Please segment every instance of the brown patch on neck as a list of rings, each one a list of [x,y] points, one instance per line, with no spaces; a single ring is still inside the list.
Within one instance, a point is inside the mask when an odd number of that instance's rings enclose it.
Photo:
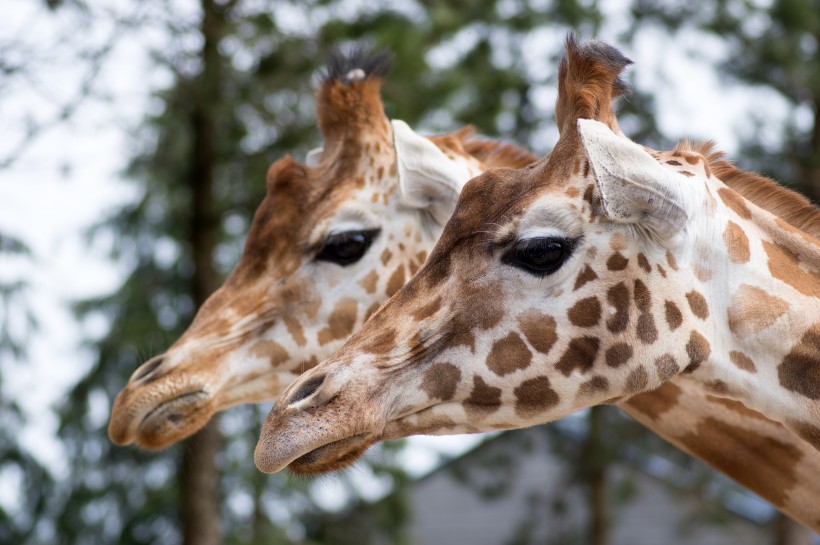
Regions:
[[[820,321],[806,331],[800,340],[789,352],[778,367],[778,373],[780,384],[785,388],[813,400],[820,400]]]
[[[789,309],[789,304],[784,300],[768,294],[763,289],[743,283],[733,294],[728,312],[728,323],[731,332],[740,338],[755,334],[770,326]]]
[[[747,263],[750,258],[750,254],[749,239],[740,227],[736,223],[729,221],[724,232],[723,238],[727,248],[730,260],[735,263]]]
[[[796,290],[804,295],[820,298],[820,275],[808,272],[801,268],[796,258],[776,245],[764,240],[762,243],[765,251],[768,256],[768,265],[772,276],[790,285]]]
[[[769,501],[782,508],[788,497],[789,490],[796,485],[795,467],[802,458],[802,454],[796,447],[711,417],[698,425],[694,432],[681,437],[681,443],[692,453],[716,469],[766,497]],[[766,463],[759,462],[761,458],[768,459]]]
[[[769,423],[772,421],[760,413],[754,410],[749,408],[741,402],[731,399],[707,394],[706,397],[709,401],[719,404],[737,413],[741,416]]]
[[[681,391],[678,386],[670,382],[665,382],[658,389],[641,393],[630,398],[625,404],[650,418],[656,420],[665,413],[674,408],[677,404]]]

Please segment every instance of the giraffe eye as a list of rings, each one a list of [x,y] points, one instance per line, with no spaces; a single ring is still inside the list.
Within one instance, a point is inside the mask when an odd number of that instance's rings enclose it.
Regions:
[[[322,248],[315,258],[318,261],[327,261],[335,263],[342,266],[346,266],[354,263],[361,259],[371,245],[373,241],[379,233],[380,229],[371,229],[373,230],[350,231],[335,233],[328,235]]]
[[[518,240],[501,258],[502,262],[540,277],[551,274],[558,270],[571,254],[577,241],[569,239],[556,237],[540,237]]]

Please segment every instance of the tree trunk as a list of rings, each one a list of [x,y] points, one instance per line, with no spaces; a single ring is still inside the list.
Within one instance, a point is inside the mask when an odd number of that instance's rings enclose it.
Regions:
[[[811,545],[812,541],[812,532],[803,526],[797,523],[782,513],[778,513],[773,523],[773,545]]]
[[[596,406],[589,409],[587,438],[584,447],[584,456],[586,464],[587,483],[589,499],[588,504],[590,517],[589,522],[589,545],[608,545],[610,540],[610,511],[607,496],[607,469],[608,461],[601,435],[604,421],[606,407]]]
[[[189,228],[192,258],[196,269],[191,280],[191,292],[196,306],[200,306],[219,285],[219,277],[214,269],[212,259],[219,236],[219,226],[213,200],[213,185],[216,162],[216,113],[221,99],[220,92],[221,59],[218,48],[225,26],[224,14],[214,0],[201,0],[202,14],[201,32],[203,37],[200,76],[192,87],[194,95],[190,119],[192,134],[191,162],[187,181],[190,191],[191,206]],[[181,531],[184,545],[218,545],[222,542],[216,458],[222,440],[216,417],[198,433],[185,441],[179,475]]]
[[[812,130],[809,154],[806,161],[804,173],[804,180],[808,188],[809,196],[815,204],[820,203],[820,96],[817,96],[814,105],[814,124]]]
[[[183,541],[183,545],[219,545],[222,541],[218,495],[218,475],[215,459],[221,445],[221,435],[218,425],[218,418],[214,417],[208,425],[184,442],[182,459],[179,475],[180,501],[180,518]]]

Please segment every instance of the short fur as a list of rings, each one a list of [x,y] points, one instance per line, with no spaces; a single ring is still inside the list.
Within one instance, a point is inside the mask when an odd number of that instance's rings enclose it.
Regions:
[[[820,209],[803,196],[782,186],[770,178],[751,172],[743,171],[726,159],[724,153],[715,149],[715,142],[709,141],[697,145],[685,141],[678,144],[674,151],[679,152],[695,152],[704,156],[713,174],[729,187],[751,202],[814,237],[820,237]]]

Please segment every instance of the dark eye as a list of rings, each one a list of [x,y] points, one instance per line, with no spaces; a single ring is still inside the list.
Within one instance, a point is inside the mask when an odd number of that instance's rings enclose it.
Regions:
[[[379,232],[378,228],[373,230],[355,231],[349,231],[331,234],[327,237],[322,248],[315,258],[318,261],[329,261],[344,266],[357,262],[366,252]]]
[[[554,273],[570,256],[577,242],[576,240],[554,237],[542,237],[518,240],[502,257],[502,263],[513,266],[540,277]]]

